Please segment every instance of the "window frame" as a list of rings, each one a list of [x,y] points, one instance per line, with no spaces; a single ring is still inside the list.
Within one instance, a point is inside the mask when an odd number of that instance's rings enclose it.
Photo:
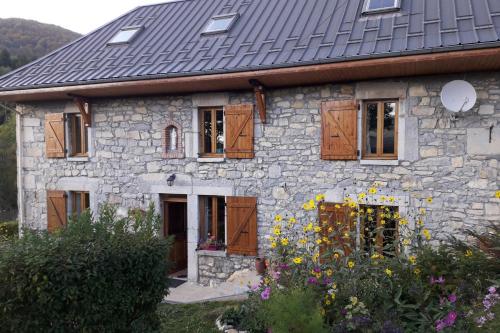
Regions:
[[[123,45],[130,44],[138,35],[143,29],[143,26],[128,26],[122,28],[112,36],[110,40],[106,44],[110,46],[115,45]],[[119,41],[113,42],[114,39],[118,37],[118,35],[122,33],[130,30],[134,30],[135,31],[127,40],[123,41]]]
[[[225,149],[225,137],[224,139],[226,128],[225,129],[224,111],[224,107],[204,107],[198,109],[199,129],[199,151],[198,156],[204,158],[223,158]],[[205,142],[204,123],[205,123],[203,115],[207,112],[211,112],[211,131],[212,135],[211,140],[211,148],[212,152],[208,153],[205,152]],[[217,132],[217,122],[216,117],[218,111],[222,112],[222,124],[223,144],[222,153],[216,153],[217,147],[217,136],[213,134]]]
[[[362,126],[361,133],[362,137],[361,144],[361,160],[398,160],[398,146],[399,140],[398,136],[399,126],[399,100],[393,99],[385,99],[383,100],[367,100],[363,101],[362,116]],[[384,125],[383,121],[384,103],[395,103],[395,109],[394,140],[394,153],[383,153],[383,137]],[[367,119],[368,105],[377,103],[377,151],[375,154],[367,152]]]
[[[71,215],[73,216],[77,216],[78,209],[79,207],[81,213],[88,209],[90,209],[90,192],[86,191],[69,191],[69,193],[68,197],[71,197]],[[76,206],[77,199],[76,201],[77,196],[80,196],[80,207]]]
[[[89,127],[86,126],[80,113],[67,113],[66,117],[68,124],[66,127],[68,133],[67,134],[69,137],[70,149],[67,153],[68,157],[89,157]],[[81,119],[80,120],[80,144],[79,151],[75,153],[75,147],[77,147],[77,136],[75,131],[77,127],[77,118]]]
[[[239,13],[231,13],[227,14],[224,14],[218,15],[211,17],[206,25],[205,25],[201,34],[204,35],[211,35],[225,33],[229,31],[234,25],[240,16]],[[227,18],[231,18],[231,20],[227,26],[223,29],[213,30],[208,30],[213,21],[222,20],[220,19],[225,19]]]
[[[390,208],[395,212],[399,213],[399,206],[373,205],[368,204],[364,204],[359,206],[366,211],[369,207],[375,210],[376,218],[376,229],[383,227],[383,229],[377,231],[376,235],[376,239],[373,251],[380,254],[384,254],[384,237],[385,237],[383,232],[386,228],[380,223],[382,219],[380,215],[382,212],[385,213],[385,208]],[[359,245],[360,250],[366,251],[365,248],[365,222],[366,221],[362,220],[358,222],[360,223],[359,237],[360,244]],[[399,224],[395,222],[394,241],[397,245],[399,241]],[[398,245],[395,250],[397,254],[399,250]]]
[[[394,5],[389,7],[378,8],[374,9],[370,9],[370,2],[373,0],[365,0],[365,2],[363,8],[363,14],[374,14],[388,12],[399,11],[401,8],[401,0],[392,0],[394,1]]]
[[[205,242],[208,241],[208,235],[210,232],[211,237],[215,237],[216,242],[219,242],[218,237],[219,236],[218,223],[219,213],[218,200],[222,199],[224,203],[224,238],[223,245],[220,247],[225,250],[227,246],[227,209],[226,198],[225,196],[209,195],[205,195],[203,196],[199,196],[199,208],[199,242],[201,246],[202,239],[207,238]],[[206,209],[205,203],[202,203],[202,200],[206,200],[207,198],[210,203],[212,211],[211,220],[208,227],[209,230],[205,230],[201,227],[204,223],[207,217],[205,214],[206,213]],[[217,243],[217,250],[221,250]]]

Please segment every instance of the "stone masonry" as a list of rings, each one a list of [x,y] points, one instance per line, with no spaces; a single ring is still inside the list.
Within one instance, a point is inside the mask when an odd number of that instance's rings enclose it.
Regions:
[[[267,90],[267,124],[263,125],[255,116],[255,158],[250,160],[225,160],[212,163],[198,159],[195,146],[196,129],[195,122],[196,107],[192,95],[136,98],[100,99],[92,102],[93,123],[91,133],[91,152],[89,160],[46,159],[44,155],[44,113],[61,112],[75,107],[67,101],[23,104],[17,107],[22,113],[22,193],[24,200],[22,222],[32,228],[46,228],[46,190],[73,188],[81,186],[81,190],[90,190],[93,210],[106,201],[115,204],[125,213],[128,208],[145,207],[151,202],[159,203],[158,185],[165,185],[168,174],[177,173],[176,185],[183,189],[225,186],[232,189],[233,195],[258,197],[258,219],[259,251],[264,254],[268,245],[266,239],[275,213],[299,214],[301,203],[319,193],[327,193],[328,200],[341,200],[343,196],[359,192],[377,181],[381,182],[383,194],[398,196],[409,207],[427,206],[429,213],[428,227],[438,239],[451,235],[458,236],[466,228],[478,230],[491,222],[500,221],[500,201],[493,196],[499,187],[500,129],[500,72],[467,74],[466,78],[478,91],[478,102],[472,111],[458,115],[446,111],[441,104],[439,94],[444,84],[454,79],[463,79],[465,75],[397,79],[372,82],[337,84]],[[320,157],[321,101],[361,98],[400,98],[399,133],[399,162],[322,161]],[[238,257],[234,260],[223,257],[212,258],[200,257],[198,279],[206,285],[211,280],[222,281],[234,270],[254,265]],[[169,119],[182,125],[185,159],[167,159],[163,157],[163,132]],[[254,102],[252,92],[230,92],[225,95],[231,104]],[[431,205],[422,199],[431,196],[435,199]]]

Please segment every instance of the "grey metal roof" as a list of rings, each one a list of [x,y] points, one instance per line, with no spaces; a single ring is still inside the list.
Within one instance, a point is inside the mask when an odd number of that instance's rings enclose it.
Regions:
[[[500,0],[402,0],[400,12],[369,16],[362,15],[364,0],[186,0],[140,7],[51,54],[0,78],[0,91],[21,89],[155,78],[243,71],[350,60],[365,57],[382,57],[420,52],[427,53],[450,49],[500,46]],[[215,35],[201,35],[202,31],[212,16],[238,12],[240,16],[228,33]],[[129,26],[144,26],[143,31],[128,45],[110,46],[106,43],[122,28]]]

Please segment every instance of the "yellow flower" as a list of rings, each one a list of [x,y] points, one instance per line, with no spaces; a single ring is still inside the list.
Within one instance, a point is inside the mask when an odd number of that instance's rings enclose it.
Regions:
[[[325,200],[325,195],[323,194],[319,194],[315,196],[317,197],[315,198],[317,202],[321,202],[321,201]]]
[[[356,305],[358,302],[358,298],[356,297],[350,297],[350,300],[352,305]]]
[[[306,228],[307,231],[312,231],[313,229],[313,223],[309,223]]]
[[[323,318],[326,314],[326,313],[325,309],[321,308],[320,311],[321,316],[323,316]]]
[[[333,301],[334,299],[335,301],[336,295],[335,293],[331,293],[331,295],[330,295]]]
[[[281,222],[282,220],[282,216],[278,214],[278,215],[275,216],[274,220],[277,222]]]
[[[277,247],[277,243],[276,242],[272,242],[271,244],[271,248],[274,249]]]
[[[423,220],[419,219],[417,222],[418,227],[419,226],[423,226],[424,224]]]
[[[319,252],[315,252],[317,253],[314,253],[313,258],[314,261],[318,261],[320,255]]]
[[[272,236],[269,236],[269,241],[274,242],[275,240],[276,239]]]
[[[287,246],[289,244],[289,240],[288,238],[284,238],[281,240],[281,244],[284,246]]]
[[[263,283],[267,285],[271,282],[269,278],[270,277],[265,277],[263,281],[265,282]]]
[[[328,229],[328,233],[332,233],[333,231],[333,227],[329,227]]]
[[[311,209],[315,209],[316,208],[316,204],[315,204],[314,200],[311,199],[309,202],[309,207],[310,205]]]
[[[381,258],[380,254],[376,253],[374,253],[371,257],[372,261],[373,260]]]
[[[337,253],[334,253],[333,257],[335,258],[333,259],[337,259],[341,256]]]
[[[403,245],[405,246],[409,246],[411,243],[412,242],[408,239],[404,239],[402,242]]]
[[[380,198],[381,201],[385,202],[387,199],[388,198],[384,195],[383,194]]]
[[[352,217],[356,216],[356,211],[355,213],[354,211],[350,213],[351,218]]]
[[[322,242],[322,240],[321,239],[317,239],[316,242],[319,246]]]
[[[305,245],[307,243],[307,239],[300,239],[299,242],[300,244]]]
[[[326,272],[326,274],[329,278],[330,277],[333,275],[333,270],[332,269],[328,269]]]
[[[416,256],[411,256],[410,255],[409,260],[412,265],[415,265],[417,261],[417,260]]]
[[[331,301],[329,300],[325,300],[325,305],[330,305],[331,303]]]
[[[429,197],[426,199],[427,203],[431,204],[433,202],[433,198],[431,197]]]
[[[419,275],[421,272],[422,271],[418,268],[415,268],[414,273],[414,274]]]
[[[403,226],[408,224],[408,220],[406,219],[401,219],[399,222],[399,224]]]
[[[337,209],[340,209],[342,207],[338,204],[337,203],[334,207]]]
[[[392,273],[393,274],[391,270],[388,268],[386,270],[385,268],[385,273],[390,277],[392,277]]]
[[[380,220],[381,225],[385,225],[386,221],[382,219],[383,220]]]
[[[426,213],[426,209],[425,208],[421,208],[420,207],[419,212],[421,215],[425,215]]]
[[[354,268],[355,264],[353,261],[349,261],[348,264],[348,268],[350,269]]]
[[[390,196],[388,199],[390,203],[394,203],[395,201],[395,197],[394,196]]]
[[[432,239],[431,238],[431,235],[429,230],[427,229],[423,229],[423,232],[422,230],[424,237],[428,240]]]
[[[473,256],[473,252],[469,249],[467,249],[465,253],[465,256],[468,257],[468,258]]]
[[[293,260],[294,263],[297,264],[301,264],[303,259],[300,257],[295,257]]]
[[[279,226],[275,226],[273,229],[273,231],[274,235],[278,236],[281,235],[281,228]]]
[[[377,188],[373,187],[368,190],[369,194],[373,194],[372,195],[377,193]]]
[[[356,203],[353,201],[352,201],[348,203],[348,206],[351,208],[355,208],[356,207]]]
[[[358,195],[358,199],[362,200],[362,199],[366,198],[367,194],[366,196],[366,193],[363,192]]]
[[[368,208],[367,211],[368,214],[373,214],[374,212],[375,211],[371,208]]]
[[[321,212],[322,211],[326,210],[326,206],[325,205],[321,205],[320,208]]]
[[[495,192],[495,197],[498,199],[500,199],[500,190],[499,190]]]
[[[320,228],[322,227],[317,226],[313,228],[315,229],[313,230],[317,233],[320,233],[322,229]]]
[[[295,224],[296,223],[296,219],[293,217],[292,216],[289,220],[289,223]]]

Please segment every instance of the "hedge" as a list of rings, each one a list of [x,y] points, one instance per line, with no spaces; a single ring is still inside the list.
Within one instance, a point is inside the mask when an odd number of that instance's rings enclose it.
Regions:
[[[17,237],[19,233],[18,232],[18,222],[16,221],[10,221],[6,222],[0,222],[0,241],[3,239],[12,239]]]
[[[14,241],[0,253],[0,320],[2,328],[7,331],[28,332],[150,332],[158,328],[159,323],[156,313],[157,306],[168,292],[166,277],[169,268],[168,255],[171,242],[158,237],[159,216],[155,216],[153,207],[145,214],[118,219],[114,208],[104,207],[98,220],[94,221],[89,211],[85,213],[76,221],[70,222],[67,227],[53,234],[26,231],[21,239]]]

